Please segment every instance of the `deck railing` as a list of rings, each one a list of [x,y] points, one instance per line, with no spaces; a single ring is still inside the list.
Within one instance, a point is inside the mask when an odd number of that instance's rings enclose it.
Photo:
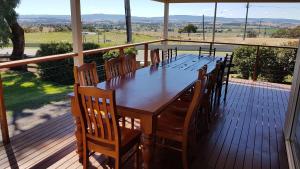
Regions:
[[[245,44],[229,43],[209,42],[201,41],[183,40],[170,39],[166,40],[160,40],[129,44],[122,45],[110,47],[97,49],[83,51],[83,54],[86,55],[96,54],[106,52],[113,50],[119,50],[120,56],[124,55],[124,49],[139,46],[144,46],[144,66],[147,66],[149,62],[148,58],[149,46],[156,43],[171,42],[175,43],[178,42],[183,43],[204,44],[208,44],[210,48],[214,47],[216,45],[221,45],[244,46],[251,46],[257,48],[256,61],[254,67],[253,80],[257,80],[257,71],[259,67],[260,53],[259,55],[260,48],[264,47],[277,48],[291,49],[297,51],[297,48],[293,47],[285,46],[275,46],[257,45]],[[30,64],[34,64],[48,62],[55,61],[72,58],[76,57],[79,54],[75,53],[69,53],[65,54],[55,55],[34,58],[15,61],[0,63],[0,70],[5,69],[23,66]],[[2,80],[0,75],[0,118],[1,130],[3,139],[3,143],[5,144],[9,143],[9,136],[6,112],[5,103],[3,92]],[[101,72],[103,70],[103,66],[100,65]]]

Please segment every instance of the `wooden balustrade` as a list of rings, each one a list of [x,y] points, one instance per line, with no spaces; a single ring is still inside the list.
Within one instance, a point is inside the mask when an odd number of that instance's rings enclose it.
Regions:
[[[10,142],[9,137],[8,125],[7,122],[6,109],[4,101],[4,95],[2,82],[1,75],[0,76],[0,122],[2,135],[3,141],[4,144],[8,144]]]
[[[144,66],[148,66],[148,55],[149,45],[148,44],[144,44]]]
[[[252,79],[255,81],[257,80],[258,72],[259,65],[260,55],[260,46],[257,46],[256,56],[255,61],[253,75]]]
[[[225,45],[248,46],[257,46],[257,52],[256,61],[254,67],[253,79],[256,80],[257,78],[257,73],[259,65],[259,47],[269,47],[280,48],[293,49],[297,52],[297,48],[293,47],[285,46],[276,46],[256,45],[246,44],[228,43],[212,42],[200,41],[188,40],[166,39],[162,39],[160,40],[151,41],[145,42],[128,44],[110,47],[90,50],[83,51],[83,54],[86,55],[100,53],[107,52],[111,50],[119,50],[121,56],[124,56],[124,49],[137,46],[144,46],[144,66],[148,66],[148,55],[149,45],[151,44],[169,41],[174,42],[201,43],[205,43],[210,44],[211,48],[214,45]],[[27,65],[27,64],[47,62],[59,60],[76,57],[78,53],[68,53],[66,54],[54,55],[34,58],[15,61],[0,63],[0,69],[17,67]],[[3,143],[5,144],[9,143],[9,137],[7,119],[6,114],[6,110],[4,102],[2,81],[0,75],[0,116],[1,130],[3,139]]]

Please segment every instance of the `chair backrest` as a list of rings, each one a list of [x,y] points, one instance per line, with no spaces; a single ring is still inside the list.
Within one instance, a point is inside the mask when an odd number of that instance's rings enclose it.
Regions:
[[[207,67],[208,69],[207,65],[204,65],[198,72],[198,80],[202,82],[200,83],[205,86],[200,86],[205,89],[207,84],[207,79],[208,81],[207,76]]]
[[[220,70],[218,71],[217,80],[217,84],[219,87],[222,86],[223,81],[225,73],[226,63],[227,57],[228,59],[228,55],[227,53],[223,61],[221,60],[217,61],[220,63]]]
[[[167,58],[169,60],[173,58],[173,57],[177,57],[178,51],[177,47],[176,47],[173,49],[174,48],[168,49]]]
[[[232,63],[233,61],[234,53],[233,53],[230,55],[226,54],[226,56],[224,60],[224,70],[223,77],[224,75],[224,80],[228,81],[230,73],[230,70],[233,65]]]
[[[128,54],[130,55],[126,55],[123,59],[123,73],[125,74],[133,72],[137,70],[136,55],[134,54]]]
[[[199,56],[203,56],[201,55],[206,54],[210,56],[215,56],[216,52],[216,48],[209,49],[211,48],[204,49],[206,48],[199,47]]]
[[[232,66],[233,59],[234,57],[234,53],[233,53],[230,55],[226,54],[226,57],[225,60],[226,58],[225,62],[225,66],[229,68]]]
[[[221,66],[220,62],[217,62],[216,67],[211,73],[207,75],[206,93],[209,97],[211,93],[214,89],[215,89],[217,81],[218,74],[221,68]]]
[[[123,71],[123,57],[116,57],[118,58],[113,58],[107,61],[105,61],[105,68],[106,80],[109,80],[113,78],[118,76],[122,76],[124,74]]]
[[[81,86],[96,86],[99,82],[99,80],[96,67],[96,63],[94,62],[90,63],[86,63],[81,66],[74,66],[74,75],[75,83],[81,84],[79,85]]]
[[[112,147],[116,150],[119,148],[120,142],[119,128],[117,123],[116,116],[115,91],[111,90],[103,90],[96,87],[87,87],[85,86],[81,87],[75,83],[74,88],[76,100],[77,105],[80,112],[80,118],[82,126],[83,140],[88,142],[89,140],[96,141],[102,145],[106,145]]]
[[[204,92],[204,89],[206,85],[205,83],[206,83],[205,77],[206,71],[205,69],[200,69],[198,74],[202,76],[198,79],[202,79],[201,80],[197,80],[194,85],[194,92],[192,100],[190,104],[185,118],[184,127],[184,132],[183,134],[185,139],[187,139],[188,135],[189,127],[191,123],[191,121],[195,114],[199,111],[200,105],[201,105]]]
[[[159,50],[160,49],[155,49],[150,51],[151,63],[153,65],[160,63]]]
[[[195,118],[195,114],[197,114],[199,110],[201,102],[202,102],[202,98],[204,93],[203,88],[203,84],[201,84],[201,81],[197,80],[195,83],[195,88],[193,97],[189,107],[185,118],[184,125],[183,138],[187,139],[189,134],[189,130],[191,123],[192,119]]]

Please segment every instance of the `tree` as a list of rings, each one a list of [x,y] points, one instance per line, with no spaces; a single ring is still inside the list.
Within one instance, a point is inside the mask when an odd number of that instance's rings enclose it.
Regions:
[[[11,60],[17,60],[22,59],[24,53],[25,41],[24,32],[23,28],[19,25],[17,21],[18,15],[15,10],[15,9],[20,2],[20,0],[0,0],[0,46],[4,47],[3,46],[8,44],[8,38],[10,38],[12,42],[13,46],[13,50],[11,56]]]
[[[296,26],[298,27],[287,29],[279,29],[272,34],[271,36],[275,38],[299,38],[300,36],[300,26]]]
[[[0,18],[0,48],[6,46],[9,42],[9,29],[8,31],[7,26],[5,22],[4,23],[4,19],[1,15]]]
[[[194,25],[192,24],[188,24],[188,25],[183,28],[184,29],[179,29],[179,33],[185,32],[186,34],[187,32],[189,37],[190,35],[190,33],[196,33],[198,28]]]
[[[249,30],[248,32],[247,30],[247,37],[250,38],[255,38],[259,35],[258,34],[257,32],[253,30]]]

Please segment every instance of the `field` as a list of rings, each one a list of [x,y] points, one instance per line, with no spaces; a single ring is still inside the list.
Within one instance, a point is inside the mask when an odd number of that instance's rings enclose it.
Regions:
[[[50,32],[48,33],[26,33],[25,36],[26,47],[37,47],[40,45],[39,44],[55,42],[67,42],[71,43],[72,41],[72,33],[70,32]],[[98,36],[97,34],[93,34],[83,35],[83,40],[84,42],[88,42],[99,43],[101,47],[109,46],[118,45],[126,43],[126,36],[125,32],[119,31],[116,31],[112,32],[107,32],[103,33]],[[136,42],[140,42],[154,40],[159,39],[159,37],[155,36],[141,34],[137,33],[133,33],[133,41]]]
[[[244,41],[241,36],[239,38],[237,33],[216,33],[216,42],[238,43],[249,44],[274,45],[278,46],[292,42],[298,41],[298,39],[280,38],[261,37],[255,38],[247,38]],[[72,32],[51,32],[49,33],[26,33],[25,36],[26,43],[26,47],[38,47],[40,44],[54,42],[67,42],[72,43]],[[124,44],[126,43],[126,35],[124,31],[113,31],[111,32],[107,32],[103,33],[98,36],[97,34],[93,34],[83,35],[83,41],[88,42],[99,43],[101,47],[105,47],[110,46]],[[161,39],[161,32],[140,32],[138,33],[133,33],[133,42],[140,42]],[[203,40],[202,34],[198,33],[188,35],[186,34],[180,34],[173,32],[169,32],[169,37],[173,39],[198,40]],[[207,32],[206,36],[205,41],[212,41],[212,34]]]

